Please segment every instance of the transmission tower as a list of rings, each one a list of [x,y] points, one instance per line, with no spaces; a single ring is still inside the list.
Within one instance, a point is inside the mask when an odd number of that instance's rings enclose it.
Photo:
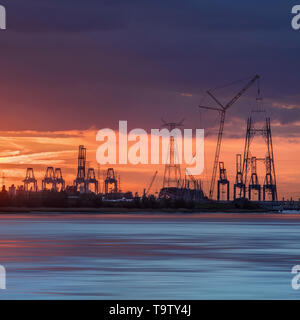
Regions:
[[[166,162],[165,166],[163,182],[163,188],[173,187],[177,187],[180,185],[181,179],[181,172],[180,165],[177,160],[178,160],[178,150],[176,150],[177,146],[175,144],[175,140],[174,136],[170,135],[170,146],[169,151],[167,164]],[[170,132],[174,129],[183,126],[183,119],[181,122],[175,123],[168,123],[164,121],[163,122],[163,127],[167,127],[168,128]]]
[[[264,194],[264,200],[268,194],[272,201],[277,201],[277,187],[275,169],[273,148],[270,118],[266,116],[262,126],[256,127],[253,117],[254,114],[259,115],[259,119],[261,114],[265,114],[265,110],[261,109],[253,110],[251,116],[248,118],[244,151],[243,168],[242,172],[245,186],[247,186],[248,180],[248,175],[251,166],[253,170],[252,155],[256,154],[252,151],[252,142],[255,136],[263,136],[266,147],[266,154],[264,158],[255,158],[255,168],[256,166],[256,161],[262,161],[265,163],[266,175],[265,173]],[[261,101],[261,97],[256,100]]]

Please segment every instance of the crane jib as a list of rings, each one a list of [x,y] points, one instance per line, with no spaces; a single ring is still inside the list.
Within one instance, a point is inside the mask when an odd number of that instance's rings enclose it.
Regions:
[[[259,75],[255,75],[247,84],[244,88],[237,93],[224,107],[220,101],[209,91],[207,91],[208,95],[220,106],[221,106],[221,109],[212,107],[208,107],[200,106],[198,107],[213,110],[219,111],[221,116],[220,119],[220,124],[216,149],[213,170],[210,187],[209,194],[209,198],[212,199],[213,195],[215,182],[216,178],[217,167],[218,165],[220,152],[223,133],[225,118],[225,116],[227,109],[233,105],[251,86],[254,82],[261,78],[260,77]]]

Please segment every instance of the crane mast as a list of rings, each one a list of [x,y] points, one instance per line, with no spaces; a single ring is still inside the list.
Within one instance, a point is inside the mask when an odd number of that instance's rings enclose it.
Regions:
[[[259,74],[254,76],[242,90],[239,91],[225,106],[209,91],[207,91],[207,93],[220,107],[221,108],[213,107],[199,106],[199,108],[218,111],[220,114],[220,124],[219,129],[216,149],[212,175],[210,186],[209,194],[209,198],[212,199],[214,191],[214,189],[216,178],[217,169],[219,161],[219,158],[221,147],[223,133],[225,121],[225,117],[227,109],[231,107],[249,88],[254,82],[260,78]]]
[[[153,176],[149,186],[145,194],[148,195],[150,191],[155,180],[158,173],[158,171],[156,171]]]

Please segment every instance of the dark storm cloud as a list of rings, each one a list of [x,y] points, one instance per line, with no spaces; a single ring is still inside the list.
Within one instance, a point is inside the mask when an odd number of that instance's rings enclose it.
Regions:
[[[79,0],[1,0],[2,4],[6,5],[8,14],[8,31],[0,34],[0,67],[2,71],[0,77],[4,91],[3,99],[10,106],[6,113],[8,127],[12,125],[10,120],[17,111],[22,116],[13,123],[19,129],[65,129],[109,126],[113,127],[119,119],[128,119],[133,126],[152,127],[158,125],[161,117],[177,120],[186,117],[196,127],[198,119],[195,114],[202,95],[205,89],[258,73],[262,75],[262,89],[270,111],[280,123],[291,123],[300,119],[298,109],[284,109],[271,103],[300,105],[298,93],[299,76],[297,72],[299,65],[300,33],[292,30],[290,24],[293,1],[272,1],[162,0],[122,0],[115,1]],[[251,102],[244,96],[228,116],[244,119],[248,116]],[[216,93],[225,102],[246,82]],[[251,88],[247,96],[255,97],[255,88]]]
[[[148,23],[152,28],[166,26],[173,28],[184,28],[203,31],[226,30],[236,31],[247,30],[276,29],[285,28],[285,23],[289,20],[289,16],[276,14],[280,12],[284,13],[288,7],[286,1],[273,1],[272,4],[260,1],[239,2],[235,1],[207,0],[192,0],[186,1],[178,0],[65,0],[2,0],[3,4],[10,10],[10,24],[12,29],[17,30],[38,32],[43,31],[53,31],[72,32],[92,30],[109,30],[124,27],[130,23],[144,26]]]
[[[20,0],[14,0],[4,1],[1,2],[6,6],[9,13],[9,28],[11,31],[30,32],[80,32],[98,30],[106,31],[119,29],[125,27],[130,16],[128,8],[125,3],[109,1],[101,1],[87,0],[83,1],[71,0]]]

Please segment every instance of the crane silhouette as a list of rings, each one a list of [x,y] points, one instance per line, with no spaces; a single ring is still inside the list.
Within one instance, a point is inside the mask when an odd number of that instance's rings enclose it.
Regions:
[[[247,84],[244,88],[237,93],[228,103],[224,105],[209,91],[207,91],[207,94],[217,103],[219,107],[215,107],[201,106],[200,104],[199,108],[210,110],[218,111],[220,114],[220,122],[216,149],[213,169],[211,181],[209,193],[209,197],[211,200],[213,196],[216,177],[217,169],[221,147],[223,133],[225,120],[226,112],[234,103],[236,103],[239,98],[250,88],[253,83],[259,79],[260,79],[260,75],[255,75]]]

